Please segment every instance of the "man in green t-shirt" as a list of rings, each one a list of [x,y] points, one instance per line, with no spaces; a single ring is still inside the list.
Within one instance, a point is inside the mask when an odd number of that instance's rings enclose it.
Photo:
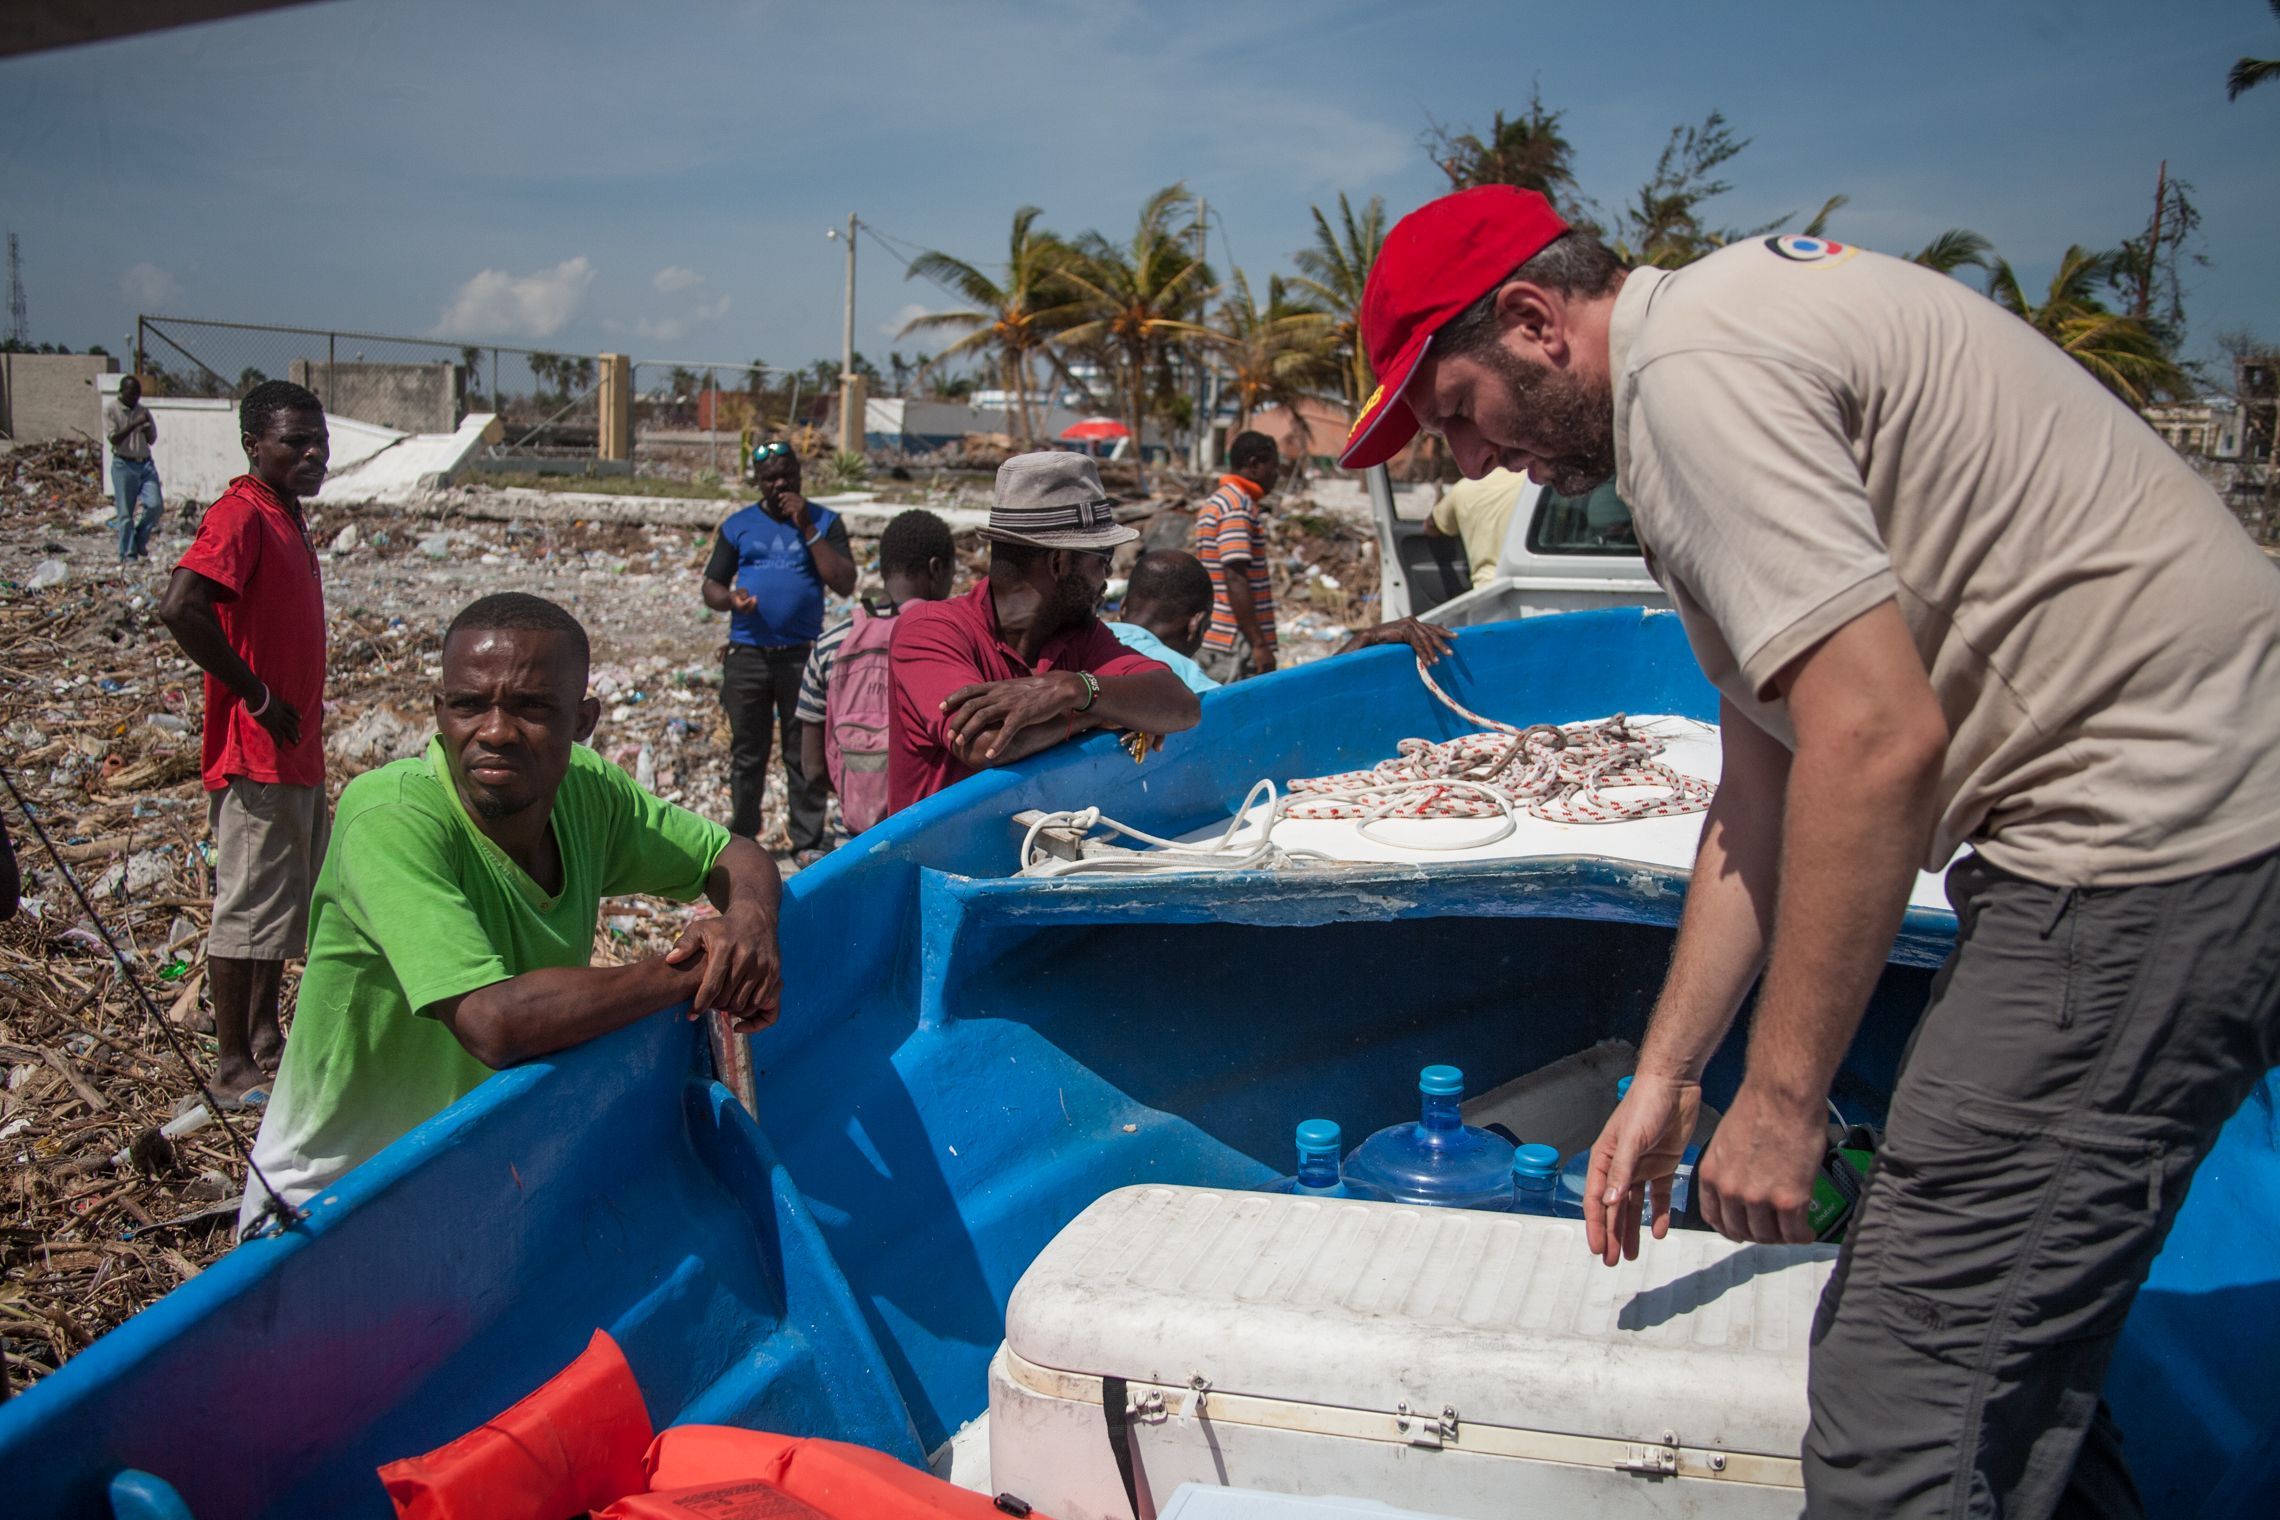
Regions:
[[[584,629],[565,610],[533,595],[506,592],[476,600],[447,629],[434,738],[425,753],[360,776],[344,790],[311,908],[308,955],[291,1034],[254,1148],[255,1163],[296,1207],[503,1067],[570,1047],[676,1003],[725,1011],[745,1033],[772,1022],[778,1006],[778,870],[760,847],[643,790],[621,770],[583,747],[601,712],[586,690],[589,649]],[[720,912],[692,925],[668,954],[625,966],[589,966],[600,898],[633,892],[690,901],[702,891]],[[267,1198],[249,1185],[240,1228],[259,1219]]]

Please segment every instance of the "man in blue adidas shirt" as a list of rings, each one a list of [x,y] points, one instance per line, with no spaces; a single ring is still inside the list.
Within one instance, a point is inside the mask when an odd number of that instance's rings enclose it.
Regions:
[[[762,444],[753,456],[753,474],[761,498],[724,521],[704,573],[702,596],[707,607],[733,615],[724,661],[722,701],[731,729],[731,833],[757,837],[773,738],[781,734],[790,844],[796,856],[822,850],[827,801],[819,778],[809,776],[803,765],[795,716],[801,677],[823,622],[825,589],[850,596],[857,580],[845,526],[836,513],[809,503],[801,493],[801,462],[788,443]]]

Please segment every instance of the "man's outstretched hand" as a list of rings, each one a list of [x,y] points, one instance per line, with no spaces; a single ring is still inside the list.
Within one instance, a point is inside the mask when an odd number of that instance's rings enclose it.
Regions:
[[[1336,653],[1342,654],[1393,642],[1407,642],[1423,664],[1432,665],[1447,653],[1453,634],[1450,629],[1411,616],[1355,632]]]
[[[1641,1073],[1634,1075],[1627,1093],[1593,1147],[1583,1203],[1588,1248],[1608,1265],[1637,1257],[1641,1219],[1648,1194],[1653,1198],[1653,1237],[1662,1239],[1669,1230],[1673,1177],[1698,1120],[1701,1098],[1699,1084]]]
[[[749,1034],[773,1024],[779,1013],[781,993],[779,950],[774,922],[757,909],[732,907],[728,912],[692,923],[664,958],[668,966],[697,968],[698,985],[690,995],[692,1008],[699,1012],[716,1009],[731,1016],[736,1033]]]

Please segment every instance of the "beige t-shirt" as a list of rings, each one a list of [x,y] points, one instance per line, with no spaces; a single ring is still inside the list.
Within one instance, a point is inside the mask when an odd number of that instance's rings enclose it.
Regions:
[[[113,436],[133,422],[137,427],[127,438],[112,445],[112,451],[119,458],[134,461],[145,461],[151,458],[152,444],[157,435],[155,419],[146,407],[139,404],[130,409],[124,407],[115,398],[104,403],[103,420],[106,436]]]
[[[1471,585],[1478,588],[1494,578],[1515,507],[1531,485],[1527,475],[1499,468],[1478,479],[1461,481],[1450,486],[1430,513],[1430,521],[1442,534],[1460,537],[1470,562]]]
[[[1735,244],[1679,272],[1634,271],[1615,302],[1611,332],[1618,486],[1707,675],[1752,721],[1791,745],[1795,734],[1771,680],[1789,661],[1862,612],[1894,598],[1909,625],[1951,732],[1926,868],[1937,869],[1967,840],[1998,867],[2057,886],[2156,882],[2220,868],[2280,846],[2280,571],[2255,548],[2211,491],[2146,424],[2045,338],[1966,286],[1903,261],[1807,238],[1777,237]]]

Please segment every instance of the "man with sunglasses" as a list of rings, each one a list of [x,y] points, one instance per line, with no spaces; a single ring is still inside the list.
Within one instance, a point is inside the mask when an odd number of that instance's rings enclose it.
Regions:
[[[731,728],[731,833],[758,837],[772,741],[780,733],[786,785],[787,832],[796,860],[805,865],[821,855],[825,842],[826,794],[820,778],[809,775],[803,764],[796,716],[799,688],[812,645],[822,630],[825,589],[851,596],[857,579],[845,525],[835,512],[813,505],[801,494],[801,460],[787,442],[762,443],[753,454],[752,473],[761,498],[723,522],[700,588],[706,607],[732,615],[725,657],[721,699]]]
[[[1097,616],[1114,549],[1139,535],[1117,522],[1091,459],[1074,453],[1042,451],[1013,457],[999,469],[986,538],[991,544],[990,574],[966,596],[911,607],[902,613],[895,641],[889,748],[889,810],[897,811],[979,770],[1013,763],[1096,727],[1160,736],[1194,727],[1201,713],[1196,695],[1162,662],[1127,649]]]

